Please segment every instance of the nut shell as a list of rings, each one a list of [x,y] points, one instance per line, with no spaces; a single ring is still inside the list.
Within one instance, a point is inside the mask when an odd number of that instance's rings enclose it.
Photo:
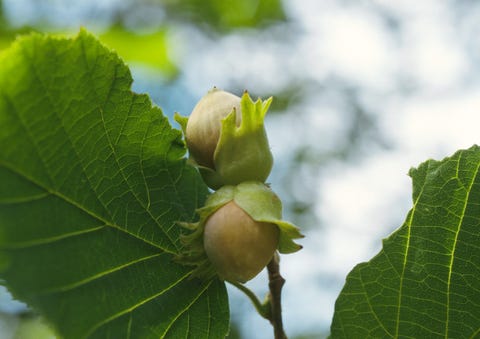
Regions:
[[[241,98],[233,94],[214,88],[205,95],[197,104],[194,108],[191,114],[186,127],[186,142],[189,150],[192,156],[199,165],[215,170],[214,159],[214,153],[220,136],[221,126],[221,120],[227,116],[234,108],[236,111],[236,125],[239,126],[241,121]]]
[[[242,209],[233,201],[231,201],[214,212],[206,221],[204,233],[204,248],[209,259],[216,269],[219,277],[225,280],[240,282],[245,282],[252,279],[266,266],[273,256],[279,241],[279,228],[276,224],[255,221]]]

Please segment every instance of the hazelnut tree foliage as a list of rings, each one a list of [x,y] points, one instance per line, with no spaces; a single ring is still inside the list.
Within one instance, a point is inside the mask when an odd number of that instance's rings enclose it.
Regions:
[[[223,338],[228,333],[229,309],[224,280],[231,282],[251,298],[259,312],[276,326],[275,337],[282,338],[279,290],[283,281],[279,274],[276,250],[282,253],[296,252],[300,246],[294,241],[302,235],[297,228],[281,218],[281,201],[264,182],[271,168],[268,143],[262,123],[270,100],[253,102],[246,93],[241,98],[233,97],[221,117],[219,138],[212,155],[204,159],[190,145],[192,158],[187,161],[185,141],[181,131],[171,127],[159,108],[152,106],[148,96],[131,92],[131,75],[125,63],[83,30],[76,38],[68,39],[34,34],[20,39],[0,54],[0,278],[15,297],[26,302],[49,321],[59,336],[67,338]],[[336,303],[331,330],[331,338],[473,338],[480,335],[480,149],[475,146],[440,161],[429,160],[410,172],[413,182],[413,206],[402,226],[384,241],[383,248],[371,261],[359,265],[352,270]],[[264,304],[241,283],[257,274],[268,263],[271,295]],[[186,136],[186,145],[191,144],[188,119],[176,116]],[[226,242],[239,243],[245,252],[217,246]],[[267,160],[252,166],[243,162],[246,157],[252,161]],[[235,230],[234,235],[224,233],[223,224]],[[261,154],[255,154],[252,145],[260,145]],[[232,162],[244,167],[238,172]],[[250,238],[242,240],[241,235],[248,232]],[[260,253],[249,258],[252,249]],[[248,153],[237,145],[247,145]]]

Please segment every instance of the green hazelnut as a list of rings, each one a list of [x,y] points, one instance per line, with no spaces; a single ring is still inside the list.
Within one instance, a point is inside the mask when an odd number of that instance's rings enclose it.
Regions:
[[[228,92],[213,88],[195,106],[188,120],[186,128],[186,143],[191,155],[198,165],[213,169],[215,168],[214,161],[214,153],[220,137],[221,121],[230,113],[236,109],[236,126],[240,125],[241,119],[240,106],[241,98]]]
[[[264,118],[271,102],[271,98],[265,101],[259,99],[254,103],[246,91],[241,98],[230,93],[214,88],[205,95],[194,108],[189,118],[182,117],[176,113],[175,118],[182,127],[191,159],[198,168],[206,184],[211,188],[216,190],[225,185],[236,185],[245,181],[254,181],[265,182],[269,175],[273,164],[273,160],[264,126]]]
[[[242,282],[242,283],[252,279],[266,266],[273,256],[279,241],[279,228],[274,223],[257,222],[233,201],[231,201],[214,212],[206,221],[204,232],[204,245],[207,256],[215,268],[220,278],[231,281]]]
[[[192,273],[193,276],[208,278],[217,275],[222,279],[234,282],[245,282],[256,276],[270,261],[276,250],[285,254],[295,252],[303,248],[293,240],[303,237],[298,228],[294,225],[282,219],[282,207],[280,199],[268,186],[260,182],[249,181],[235,186],[231,185],[224,186],[209,196],[203,207],[197,210],[200,220],[195,223],[180,223],[186,228],[194,232],[181,236],[185,247],[180,259],[183,263],[196,266]]]

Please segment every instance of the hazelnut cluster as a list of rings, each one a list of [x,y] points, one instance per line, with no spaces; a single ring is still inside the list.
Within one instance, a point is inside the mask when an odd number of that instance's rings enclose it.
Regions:
[[[182,127],[191,161],[198,169],[207,185],[216,192],[211,194],[203,207],[197,211],[201,219],[196,223],[182,224],[194,231],[183,238],[187,248],[184,259],[197,266],[195,274],[201,276],[216,274],[222,279],[235,282],[246,282],[256,276],[271,260],[276,250],[282,253],[292,253],[302,248],[292,240],[303,237],[297,227],[292,224],[282,220],[282,210],[281,201],[265,182],[271,172],[273,160],[264,125],[264,119],[271,102],[271,98],[265,101],[258,99],[255,103],[246,91],[241,98],[213,87],[197,104],[188,119],[177,114],[175,118]]]

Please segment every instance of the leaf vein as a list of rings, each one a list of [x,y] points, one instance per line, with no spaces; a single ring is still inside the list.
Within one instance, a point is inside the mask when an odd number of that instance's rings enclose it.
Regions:
[[[85,234],[92,233],[103,229],[107,226],[105,225],[106,224],[87,229],[77,231],[58,235],[53,237],[36,239],[28,241],[22,242],[18,242],[7,246],[3,246],[2,249],[23,249],[52,243],[66,239],[78,236]]]
[[[134,305],[128,308],[118,312],[103,320],[94,325],[87,333],[85,337],[89,337],[93,333],[99,328],[116,319],[128,313],[132,312],[143,305],[151,301],[165,293],[179,284],[190,276],[191,272],[189,272],[182,276],[176,281],[171,284],[164,289],[153,295],[140,301]]]
[[[7,199],[8,198],[2,199],[0,199],[0,204],[5,205],[13,205],[18,204],[27,203],[43,199],[50,196],[50,193],[46,192],[45,192],[34,195],[19,197]]]
[[[62,128],[66,139],[69,143],[77,159],[78,163],[81,167],[84,174],[92,190],[95,194],[95,197],[102,206],[105,212],[111,217],[112,216],[106,206],[101,200],[97,198],[99,195],[95,189],[86,171],[85,165],[82,160],[80,156],[76,147],[67,131],[59,114],[55,102],[52,98],[47,87],[43,82],[41,77],[39,75],[36,68],[35,68],[33,60],[23,48],[22,51],[24,55],[30,62],[29,67],[31,68],[33,76],[37,79],[38,83],[43,89],[46,97],[54,109],[52,110],[59,122]],[[40,158],[42,158],[39,153]]]
[[[423,182],[422,188],[418,194],[417,198],[414,202],[411,212],[410,216],[406,224],[408,225],[407,230],[407,242],[405,246],[404,260],[402,266],[402,272],[400,276],[399,288],[398,297],[397,314],[395,334],[394,337],[397,338],[399,337],[400,321],[400,317],[402,304],[402,300],[403,286],[409,251],[410,247],[411,229],[413,219],[417,209],[417,205],[421,198],[423,194],[425,186],[425,182]]]
[[[157,253],[152,255],[146,256],[123,264],[98,273],[94,275],[71,284],[63,286],[58,286],[44,291],[39,294],[42,295],[46,295],[59,293],[67,291],[73,290],[87,284],[106,276],[115,272],[117,272],[127,268],[138,263],[143,262],[162,255],[162,253]]]
[[[371,311],[372,314],[379,325],[386,334],[393,338],[393,335],[386,329],[384,325],[380,320],[377,314],[373,308],[369,299],[365,283],[362,275],[360,270],[359,276],[360,280],[360,282],[364,291],[365,292],[361,294],[366,297],[365,298],[367,302],[368,306]]]
[[[11,165],[4,163],[0,163],[0,165],[8,169],[14,173],[22,177],[53,195],[54,195],[66,202],[76,207],[110,227],[114,228],[126,234],[144,242],[157,248],[165,252],[172,254],[177,254],[166,248],[165,248],[156,243],[140,237],[124,228],[117,225],[105,219],[91,211],[85,208],[85,207],[61,194],[61,193],[56,191],[52,191],[38,182],[34,179],[25,174],[14,169]]]
[[[119,162],[115,149],[113,145],[108,131],[105,124],[104,113],[103,109],[100,109],[102,124],[103,122],[103,126],[108,142],[109,146],[111,150],[119,171],[120,172],[125,183],[129,188],[131,193],[135,199],[142,207],[147,213],[150,217],[157,225],[158,227],[167,238],[175,248],[175,243],[169,234],[163,229],[161,225],[152,214],[150,209],[145,206],[144,202],[140,199],[128,180],[122,167]],[[145,178],[142,172],[142,176],[145,183]],[[148,192],[148,186],[147,189]]]
[[[445,331],[445,338],[448,338],[449,325],[450,317],[450,299],[451,295],[450,290],[451,284],[451,280],[453,264],[455,259],[455,253],[457,246],[458,240],[458,236],[462,228],[464,222],[466,210],[469,203],[470,198],[470,194],[472,190],[473,185],[477,178],[479,173],[480,165],[480,161],[476,165],[475,172],[469,185],[466,189],[466,193],[465,202],[462,208],[462,212],[454,238],[453,247],[451,251],[451,256],[449,265],[449,269],[447,281],[447,292],[446,290],[447,298],[446,312]],[[457,165],[457,176],[459,168]],[[459,158],[457,163],[460,163],[460,158]],[[463,155],[460,153],[460,157]]]
[[[161,337],[164,338],[172,327],[173,325],[180,317],[182,315],[189,309],[190,309],[193,304],[198,301],[198,300],[205,292],[209,288],[212,283],[213,280],[208,283],[188,305],[176,315],[176,317],[172,319],[171,323],[167,327]]]

